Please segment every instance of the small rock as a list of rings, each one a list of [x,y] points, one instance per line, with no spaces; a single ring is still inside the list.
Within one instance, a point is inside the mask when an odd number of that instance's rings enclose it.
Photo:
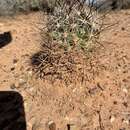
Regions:
[[[123,123],[129,125],[129,120],[123,120]]]
[[[128,90],[125,88],[124,87],[122,91],[125,93],[128,93]]]
[[[89,94],[93,95],[97,93],[98,92],[98,88],[96,87],[89,89],[88,93],[89,91]]]
[[[16,87],[16,85],[14,83],[10,85],[10,87],[11,89],[15,89]]]
[[[128,82],[128,80],[126,79],[121,80],[124,82]]]
[[[24,79],[19,79],[19,85],[24,85],[26,82]]]
[[[73,91],[74,94],[77,90],[77,88],[75,88],[71,91]]]
[[[49,130],[56,130],[56,125],[54,121],[50,121],[49,120],[48,125]]]
[[[67,124],[67,130],[79,130],[77,126],[73,124]]]
[[[115,117],[113,116],[110,117],[110,121],[112,124],[115,120]]]
[[[13,64],[16,64],[18,61],[18,59],[13,59]]]
[[[15,67],[11,67],[11,69],[9,70],[14,71],[15,69]]]
[[[117,101],[114,101],[113,104],[116,105],[117,105]]]

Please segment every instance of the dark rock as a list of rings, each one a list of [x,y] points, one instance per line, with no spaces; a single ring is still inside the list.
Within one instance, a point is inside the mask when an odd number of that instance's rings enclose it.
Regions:
[[[15,69],[15,67],[13,67],[12,66],[11,71],[14,71]]]
[[[12,37],[11,32],[5,32],[2,34],[0,34],[0,48],[1,48],[7,45],[12,41]]]
[[[13,59],[13,63],[16,64],[18,61],[18,59]]]

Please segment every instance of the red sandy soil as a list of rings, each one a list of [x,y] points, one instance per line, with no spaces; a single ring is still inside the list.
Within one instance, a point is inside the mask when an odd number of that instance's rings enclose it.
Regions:
[[[118,23],[103,32],[101,38],[101,42],[102,46],[94,53],[88,61],[88,80],[84,83],[71,84],[68,86],[58,83],[50,84],[46,81],[35,79],[29,65],[29,60],[30,56],[38,50],[40,45],[40,36],[38,27],[40,27],[40,18],[41,14],[35,13],[24,15],[17,16],[13,18],[0,18],[0,32],[11,31],[13,38],[12,42],[8,45],[0,49],[0,90],[15,91],[19,92],[24,98],[24,103],[27,125],[27,130],[45,130],[47,129],[46,125],[48,121],[53,121],[56,123],[57,129],[62,130],[67,130],[67,124],[74,124],[69,128],[72,130],[130,130],[130,10],[124,10],[117,12],[113,12],[108,15],[106,19],[107,23]]]

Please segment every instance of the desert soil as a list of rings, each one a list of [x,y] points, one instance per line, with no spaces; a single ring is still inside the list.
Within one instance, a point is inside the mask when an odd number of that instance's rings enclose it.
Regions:
[[[70,125],[70,130],[130,130],[130,10],[123,10],[118,12],[113,12],[108,15],[106,19],[106,23],[118,23],[103,32],[101,36],[101,42],[102,46],[94,53],[88,61],[88,80],[84,83],[79,83],[73,84],[73,83],[68,86],[66,86],[59,82],[52,84],[46,81],[38,79],[34,77],[29,64],[30,60],[30,56],[38,50],[39,50],[41,40],[38,27],[42,26],[40,21],[41,17],[41,13],[32,13],[27,15],[23,15],[17,16],[13,18],[0,18],[0,33],[7,31],[11,31],[13,39],[11,43],[3,48],[0,49],[0,91],[17,91],[23,96],[27,126],[27,130],[47,130],[47,122],[53,121],[56,125],[58,130],[69,130],[66,125]]]

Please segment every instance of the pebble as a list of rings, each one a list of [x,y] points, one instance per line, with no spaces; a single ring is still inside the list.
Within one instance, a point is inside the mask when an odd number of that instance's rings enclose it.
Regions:
[[[16,64],[18,61],[18,59],[13,59],[13,63]]]
[[[67,124],[67,130],[79,130],[77,126],[74,124]]]
[[[49,130],[56,130],[56,125],[54,121],[50,121],[49,120],[48,125]]]
[[[122,91],[125,93],[128,93],[128,90],[125,88],[124,87]]]
[[[24,85],[26,82],[24,79],[19,79],[19,85]]]
[[[115,120],[115,117],[113,116],[110,117],[110,121],[112,124]]]
[[[10,87],[11,89],[15,89],[16,87],[16,85],[14,83],[10,85]]]
[[[123,120],[123,123],[129,125],[129,120]]]
[[[15,69],[15,67],[11,67],[11,69],[9,70],[14,71]]]
[[[73,91],[74,94],[77,90],[77,88],[75,88],[71,91]]]

